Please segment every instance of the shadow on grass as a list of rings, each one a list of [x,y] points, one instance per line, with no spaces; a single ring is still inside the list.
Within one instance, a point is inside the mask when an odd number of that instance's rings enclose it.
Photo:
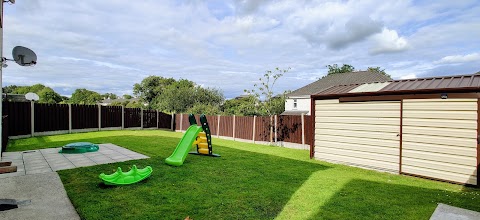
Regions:
[[[249,152],[230,148],[221,148],[222,157],[217,158],[188,155],[184,165],[180,167],[172,167],[164,164],[162,156],[153,157],[149,159],[60,171],[59,173],[69,196],[76,209],[83,219],[182,219],[188,216],[194,219],[271,219],[277,216],[299,187],[315,172],[322,172],[330,167],[321,165],[268,155]],[[126,170],[133,164],[142,167],[149,165],[153,167],[153,173],[148,179],[137,184],[125,186],[108,188],[100,187],[98,174],[103,172],[107,173],[114,170],[119,166]],[[167,154],[162,155],[169,155],[173,149],[169,149]]]
[[[353,179],[346,184],[338,191],[322,206],[317,211],[317,213],[309,219],[426,219],[430,218],[438,203],[442,203],[472,210],[480,211],[480,207],[478,191],[470,193],[445,191],[412,186],[382,183],[358,179]]]

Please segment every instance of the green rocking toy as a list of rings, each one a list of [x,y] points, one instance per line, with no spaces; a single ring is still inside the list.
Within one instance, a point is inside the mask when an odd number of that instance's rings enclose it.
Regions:
[[[105,185],[126,185],[136,183],[141,181],[149,177],[153,171],[152,167],[148,166],[142,169],[137,169],[136,165],[133,165],[132,169],[130,171],[126,172],[122,172],[122,168],[118,167],[116,172],[112,174],[108,175],[101,173],[99,176],[100,179],[102,179]]]

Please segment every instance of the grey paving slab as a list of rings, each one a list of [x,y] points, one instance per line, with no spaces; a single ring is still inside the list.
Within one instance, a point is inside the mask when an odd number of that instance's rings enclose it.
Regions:
[[[49,219],[70,219],[75,220],[80,219],[73,206],[68,198],[62,183],[57,173],[53,172],[48,173],[13,177],[0,180],[0,198],[7,198],[19,201],[31,200],[26,205],[22,205],[15,209],[0,212],[0,219],[4,220],[23,219]]]
[[[473,211],[456,207],[440,203],[435,210],[430,219],[431,220],[476,220],[480,219],[480,213],[478,212]]]
[[[69,169],[80,167],[90,166],[109,163],[122,162],[131,160],[144,159],[149,157],[113,144],[99,144],[100,148],[98,152],[89,152],[81,154],[63,154],[57,152],[62,148],[52,148],[19,152],[4,152],[0,161],[12,161],[13,165],[17,166],[17,172],[10,174],[0,174],[0,178],[6,178],[21,175],[30,175],[40,173],[53,172],[58,170]]]

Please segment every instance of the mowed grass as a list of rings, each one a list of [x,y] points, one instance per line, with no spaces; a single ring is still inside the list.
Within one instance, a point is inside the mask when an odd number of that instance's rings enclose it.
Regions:
[[[85,141],[96,143],[112,143],[149,156],[149,159],[65,170],[59,172],[67,193],[82,219],[184,219],[187,215],[194,219],[401,219],[428,219],[431,215],[439,202],[480,212],[480,190],[451,184],[327,163],[309,159],[308,151],[282,148],[213,138],[214,152],[222,156],[217,158],[202,156],[188,155],[182,167],[172,167],[165,164],[163,160],[173,152],[182,134],[168,131],[149,130],[147,131],[107,131],[31,138],[11,141],[7,151],[18,151],[61,146],[70,142]],[[127,171],[134,163],[140,168],[149,165],[154,169],[152,176],[145,181],[132,185],[117,187],[105,187],[97,176],[101,173],[113,173],[118,166]]]

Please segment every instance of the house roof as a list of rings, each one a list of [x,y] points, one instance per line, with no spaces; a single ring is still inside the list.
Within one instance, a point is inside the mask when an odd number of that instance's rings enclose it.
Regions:
[[[444,92],[480,92],[480,74],[473,74],[471,75],[462,75],[438,77],[422,78],[415,79],[397,80],[382,82],[355,84],[333,86],[314,95],[311,97],[350,96],[375,95],[392,94],[406,94],[421,93]]]
[[[309,96],[320,92],[333,86],[342,85],[356,84],[360,83],[381,82],[392,80],[391,78],[383,74],[375,72],[363,71],[357,71],[359,72],[340,73],[336,74],[328,75],[314,82],[296,90],[286,95],[289,97],[300,96]]]

